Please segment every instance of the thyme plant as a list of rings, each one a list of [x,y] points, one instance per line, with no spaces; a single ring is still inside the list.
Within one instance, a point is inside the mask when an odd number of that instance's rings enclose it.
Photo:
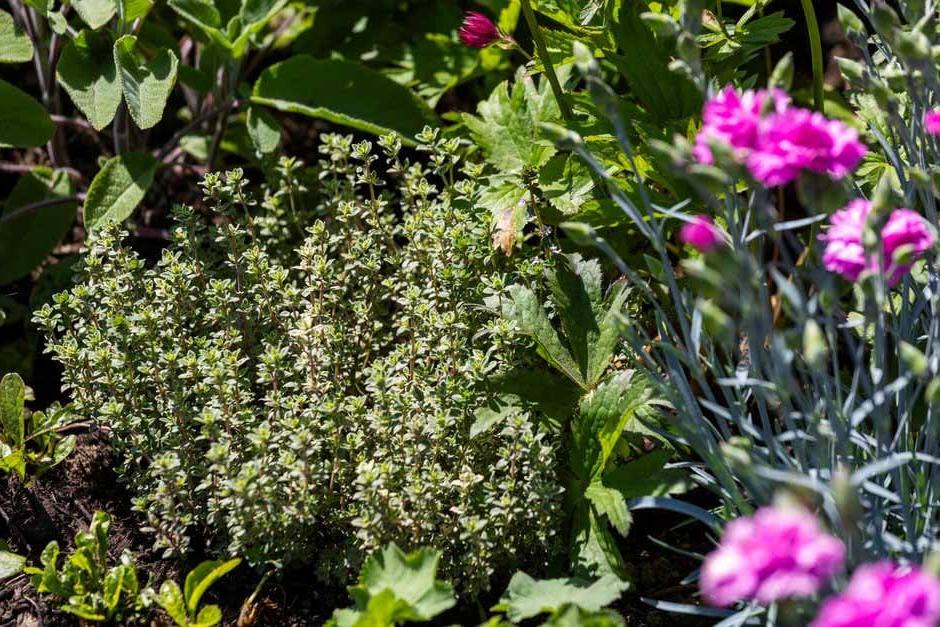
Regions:
[[[442,571],[459,580],[460,590],[472,594],[485,586],[492,572],[544,556],[555,542],[561,490],[555,475],[556,443],[537,428],[533,415],[521,410],[487,433],[468,439],[475,409],[489,402],[485,381],[511,367],[516,349],[510,328],[481,305],[510,282],[540,277],[546,262],[539,251],[510,260],[492,251],[487,216],[476,209],[478,167],[459,158],[457,143],[428,130],[419,137],[426,160],[407,159],[397,138],[382,137],[380,156],[369,142],[354,144],[350,136],[324,135],[318,165],[311,171],[284,160],[262,195],[256,195],[240,171],[205,176],[206,204],[224,219],[210,228],[191,208],[179,208],[180,225],[158,263],[150,265],[123,243],[124,233],[108,227],[90,243],[78,284],[37,314],[78,413],[110,428],[114,446],[126,461],[122,471],[157,545],[169,553],[186,551],[198,538],[218,553],[243,555],[254,564],[316,563],[322,577],[344,579],[373,551],[391,541],[406,546],[433,545],[442,550]],[[302,243],[290,253],[292,237]]]

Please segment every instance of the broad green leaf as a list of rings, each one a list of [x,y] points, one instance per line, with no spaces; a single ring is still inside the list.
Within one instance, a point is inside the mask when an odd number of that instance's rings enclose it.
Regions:
[[[122,94],[113,52],[113,43],[110,35],[106,30],[99,33],[85,30],[63,48],[57,68],[57,79],[94,128],[99,131],[111,123],[121,102]]]
[[[414,144],[413,139],[425,126],[436,122],[436,116],[421,100],[406,88],[377,72],[352,61],[332,59],[316,59],[307,55],[299,55],[265,69],[255,84],[251,101],[285,111],[322,119],[378,135],[398,132],[405,143]]]
[[[77,438],[72,434],[61,439],[55,444],[52,455],[52,461],[51,465],[56,465],[62,462],[66,458],[75,450],[77,443]]]
[[[595,308],[599,308],[602,295],[602,281],[600,265],[596,260],[583,260],[579,254],[559,257],[554,269],[546,272],[547,283],[551,292],[551,298],[560,319],[567,343],[577,364],[583,380],[589,383],[587,376],[588,362],[595,342],[600,333],[596,319]]]
[[[116,610],[119,606],[122,594],[126,594],[133,587],[128,565],[120,565],[109,570],[104,579],[103,596],[106,607],[111,610]]]
[[[129,217],[144,197],[153,180],[158,164],[157,160],[145,153],[126,153],[108,160],[92,182],[87,193],[85,203],[85,226],[93,231],[109,223],[120,222]]]
[[[23,448],[25,433],[25,385],[21,377],[15,373],[11,373],[4,376],[0,383],[0,425],[3,429],[3,441],[15,449]]]
[[[669,449],[658,449],[635,460],[621,464],[604,474],[603,484],[617,491],[626,499],[644,496],[664,496],[683,492],[687,490],[690,484],[685,473],[679,470],[663,468],[674,453]]]
[[[126,34],[114,43],[114,59],[117,66],[121,86],[128,111],[139,128],[148,130],[162,119],[165,106],[176,80],[178,59],[171,49],[161,49],[150,61],[144,60],[136,49],[136,37]]]
[[[0,473],[10,472],[15,473],[21,480],[25,478],[26,470],[26,466],[25,449],[19,448],[0,458]]]
[[[514,623],[543,614],[551,614],[563,606],[569,604],[590,612],[596,612],[617,600],[625,590],[629,588],[629,584],[613,576],[604,576],[593,582],[574,579],[560,579],[536,580],[523,572],[517,572],[512,578],[499,606],[506,609],[507,617]]]
[[[208,39],[222,50],[231,53],[232,45],[225,33],[221,30],[222,24],[221,15],[212,0],[170,0],[166,3],[183,18],[198,28]]]
[[[669,60],[673,53],[665,45],[661,45],[639,15],[638,3],[623,2],[611,29],[619,48],[619,54],[610,54],[609,58],[625,78],[630,88],[630,92],[644,107],[650,115],[659,120],[681,119],[697,113],[702,105],[702,97],[695,85],[685,76],[669,69]]]
[[[597,612],[589,612],[573,605],[568,605],[561,608],[544,623],[542,627],[624,627],[624,620],[615,610],[605,610]]]
[[[483,406],[477,409],[474,414],[475,421],[471,427],[470,432],[470,438],[472,439],[488,431],[498,424],[502,423],[510,416],[519,412],[520,408],[514,404],[514,398],[508,394],[492,400],[490,405]]]
[[[5,11],[0,11],[0,63],[21,63],[30,61],[33,57],[34,49],[31,41],[27,34],[16,25],[12,16]]]
[[[281,138],[281,129],[279,123],[271,113],[262,107],[250,107],[248,110],[246,124],[249,135],[256,150],[262,154],[268,154],[274,152],[280,144]]]
[[[25,276],[41,264],[63,238],[75,221],[78,203],[74,199],[69,201],[45,206],[40,209],[17,214],[19,217],[0,222],[0,285],[11,282]],[[63,171],[53,172],[47,168],[39,167],[21,177],[11,192],[0,215],[0,220],[28,206],[41,202],[70,198],[74,192],[72,182]]]
[[[582,399],[579,411],[572,425],[573,439],[570,453],[572,469],[582,481],[588,481],[599,477],[603,471],[611,452],[627,426],[635,417],[636,411],[648,403],[652,396],[652,386],[646,377],[629,370],[617,374],[605,381]]]
[[[144,17],[149,13],[153,6],[153,0],[116,0],[123,4],[123,17],[125,23],[130,24],[136,20]]]
[[[492,238],[494,246],[508,256],[511,255],[517,241],[521,240],[523,230],[528,221],[528,207],[525,199],[526,191],[523,181],[516,175],[511,175],[507,177],[493,176],[489,178],[478,199],[477,205],[490,211],[492,227]]]
[[[17,575],[22,571],[26,563],[26,557],[11,552],[6,550],[0,550],[0,581]]]
[[[519,332],[532,338],[536,343],[540,355],[554,367],[579,386],[584,387],[584,381],[578,365],[560,339],[541,303],[535,294],[526,286],[518,284],[509,287],[502,304],[502,313],[503,317],[514,322]]]
[[[187,575],[184,585],[184,594],[189,615],[194,615],[201,599],[208,588],[217,580],[238,566],[242,560],[238,558],[226,561],[206,561],[201,563]]]
[[[489,98],[478,105],[478,116],[464,114],[462,118],[477,145],[482,148],[488,161],[498,169],[501,174],[520,173],[525,167],[538,168],[545,164],[557,151],[554,143],[542,137],[540,125],[545,122],[555,122],[560,120],[560,113],[546,80],[537,88],[532,78],[520,70],[510,91],[509,83],[501,83],[492,93]]]
[[[103,613],[94,611],[90,607],[75,605],[68,603],[58,608],[62,611],[76,616],[81,619],[92,622],[103,622],[107,620],[107,616]]]
[[[222,622],[222,613],[220,609],[217,605],[209,605],[202,608],[199,612],[194,623],[191,623],[191,627],[213,627]]]
[[[358,607],[368,607],[368,600],[386,591],[390,591],[396,599],[407,604],[407,611],[400,610],[396,612],[397,620],[426,621],[454,606],[456,602],[451,585],[436,579],[437,570],[440,553],[430,549],[421,549],[405,555],[393,542],[378,553],[371,556],[363,566],[358,584],[349,590]]]
[[[156,601],[180,627],[184,627],[189,624],[183,595],[177,583],[171,580],[165,580],[161,586],[159,592],[156,596]]]
[[[598,514],[606,517],[621,536],[626,537],[632,524],[632,515],[627,505],[626,498],[616,490],[608,487],[599,480],[593,480],[585,492],[585,497],[593,506]]]
[[[263,29],[278,13],[287,3],[287,0],[243,0],[238,17],[241,27],[241,32],[232,44],[232,56],[240,59],[246,52],[253,37]]]
[[[597,514],[589,503],[584,500],[577,510],[574,519],[574,530],[571,551],[571,560],[575,574],[582,577],[597,578],[610,575],[622,579],[626,578],[625,565],[614,537],[610,532],[606,521]]]
[[[7,147],[15,147],[22,148],[43,146],[53,135],[56,128],[43,106],[31,96],[5,81],[0,80],[0,148]]]
[[[72,0],[71,4],[82,19],[91,29],[95,30],[108,23],[117,11],[117,2],[121,0]]]

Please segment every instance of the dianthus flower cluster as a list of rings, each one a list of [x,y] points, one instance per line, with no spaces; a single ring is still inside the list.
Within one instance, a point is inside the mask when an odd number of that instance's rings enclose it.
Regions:
[[[804,170],[824,174],[834,179],[841,179],[854,170],[867,151],[856,131],[838,120],[830,120],[820,113],[793,106],[781,90],[764,90],[739,92],[729,86],[708,101],[703,109],[703,126],[697,137],[693,153],[701,163],[710,164],[714,161],[712,146],[717,143],[727,146],[735,160],[745,165],[756,179],[770,187],[783,185],[792,181]]]

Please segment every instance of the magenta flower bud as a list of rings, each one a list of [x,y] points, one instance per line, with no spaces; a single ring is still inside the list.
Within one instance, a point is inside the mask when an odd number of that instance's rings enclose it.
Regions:
[[[460,40],[465,45],[476,48],[485,48],[497,41],[500,37],[500,33],[498,27],[486,16],[479,12],[469,12],[466,15],[459,33]]]
[[[715,225],[711,217],[703,215],[698,215],[693,218],[691,222],[685,223],[682,227],[679,235],[682,242],[704,253],[710,252],[721,246],[725,242],[721,232]]]
[[[843,593],[825,601],[810,627],[927,627],[940,624],[940,581],[915,566],[901,567],[890,562],[885,561],[858,567]]]
[[[785,598],[804,597],[813,595],[841,570],[846,549],[841,541],[825,532],[813,513],[797,508],[763,507],[750,517],[736,519],[727,525],[719,547],[707,556],[701,570],[700,585],[703,596],[708,603],[718,606],[727,606],[741,600],[755,600],[765,605]]]
[[[940,110],[935,109],[925,114],[923,122],[927,133],[934,135],[940,135]]]

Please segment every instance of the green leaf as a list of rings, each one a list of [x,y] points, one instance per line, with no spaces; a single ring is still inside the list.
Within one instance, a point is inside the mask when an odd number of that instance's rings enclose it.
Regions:
[[[14,281],[28,274],[43,262],[49,254],[59,243],[75,221],[78,202],[74,200],[58,203],[25,213],[0,223],[0,285]],[[41,202],[70,198],[74,192],[72,183],[66,173],[61,171],[54,172],[44,167],[38,167],[20,178],[8,197],[4,210],[0,212],[0,216],[11,216],[21,208]]]
[[[106,606],[112,613],[120,608],[122,594],[125,595],[131,594],[135,591],[136,585],[136,575],[132,566],[126,564],[122,564],[109,570],[105,576],[102,594]]]
[[[256,150],[262,154],[268,154],[274,152],[280,144],[281,138],[281,129],[279,123],[271,113],[265,109],[258,107],[249,107],[246,122],[248,133]]]
[[[541,303],[531,289],[518,283],[507,288],[507,297],[503,299],[502,316],[514,322],[519,332],[530,337],[536,342],[540,355],[554,367],[579,386],[584,387],[584,381],[577,364],[561,341]]]
[[[0,147],[15,147],[22,148],[43,146],[53,135],[56,128],[43,106],[31,96],[5,81],[0,80],[0,136]]]
[[[512,578],[505,594],[501,600],[500,605],[505,608],[508,618],[514,623],[546,613],[552,614],[564,605],[571,605],[590,612],[595,612],[616,601],[630,584],[612,576],[605,576],[593,582],[575,579],[560,579],[536,580],[523,572],[517,572]]]
[[[538,168],[545,164],[557,151],[554,143],[542,137],[540,126],[543,122],[552,122],[560,120],[560,113],[549,88],[548,81],[544,79],[540,87],[536,87],[533,80],[520,71],[510,91],[509,84],[505,82],[497,86],[488,99],[478,104],[478,116],[464,114],[462,118],[477,145],[482,148],[488,161],[498,169],[501,174],[520,173],[525,167]]]
[[[130,35],[125,35],[116,41],[114,47],[114,58],[118,71],[121,87],[128,110],[132,118],[140,129],[150,129],[162,119],[166,103],[176,81],[178,60],[173,51],[167,48],[160,49],[154,57],[148,61],[142,58],[136,49],[137,37]]]
[[[398,132],[405,143],[414,144],[413,139],[425,126],[436,122],[436,116],[420,99],[407,89],[375,71],[354,62],[334,59],[316,59],[307,55],[298,55],[266,69],[255,83],[252,102],[269,106],[279,110],[319,118],[378,135]]]
[[[396,620],[427,621],[454,606],[456,602],[451,585],[436,579],[437,570],[440,552],[430,549],[422,549],[406,554],[393,543],[366,561],[360,574],[360,582],[349,590],[358,607],[368,607],[369,599],[389,590],[396,599],[405,603],[396,613]]]
[[[5,11],[0,11],[0,63],[23,63],[33,59],[34,49],[30,38],[16,25],[12,16]]]
[[[171,580],[166,580],[161,586],[159,592],[156,596],[156,601],[167,613],[175,623],[181,627],[185,627],[189,624],[183,595],[177,583]]]
[[[560,609],[544,623],[543,627],[624,627],[625,624],[622,617],[615,611],[607,610],[596,612],[588,612],[578,607],[570,605],[565,605]]]
[[[26,562],[26,557],[21,555],[16,554],[6,550],[0,550],[0,581],[17,575],[22,572]]]
[[[673,453],[670,449],[659,449],[634,460],[617,466],[605,474],[603,478],[604,485],[616,490],[626,499],[644,496],[664,496],[683,492],[687,490],[690,484],[684,472],[676,469],[664,469]]]
[[[117,11],[117,0],[72,0],[71,4],[82,19],[91,29],[95,30],[108,23]]]
[[[195,622],[191,624],[191,627],[213,627],[222,622],[222,613],[220,609],[217,605],[209,605],[202,608],[198,614]]]
[[[25,385],[21,377],[15,373],[11,373],[4,376],[0,383],[0,425],[3,429],[3,441],[15,449],[21,449],[24,443],[25,431]]]
[[[109,159],[92,182],[87,193],[85,203],[85,226],[93,231],[109,223],[120,222],[129,217],[144,197],[153,180],[159,162],[150,155],[143,153],[127,153]]]
[[[626,569],[615,538],[611,534],[605,521],[588,502],[582,502],[575,513],[573,538],[571,549],[571,561],[576,575],[594,578],[610,575],[621,579],[625,579]]]
[[[241,32],[232,44],[232,54],[234,58],[241,58],[246,52],[253,37],[263,29],[278,13],[286,4],[288,0],[242,0],[241,8],[239,12],[238,19],[241,25]]]
[[[589,481],[600,476],[614,447],[627,426],[636,417],[636,411],[648,404],[653,394],[652,386],[646,377],[631,370],[618,373],[604,382],[582,399],[579,411],[572,425],[573,445],[570,452],[572,469],[580,479]]]
[[[231,53],[232,45],[225,33],[221,29],[221,15],[212,0],[169,0],[167,4],[182,17],[203,32],[211,42],[217,45],[219,49]]]
[[[496,399],[492,400],[490,405],[483,406],[477,409],[474,414],[475,420],[470,430],[470,438],[472,439],[488,431],[498,424],[503,422],[510,416],[520,412],[520,408],[514,403],[514,397],[510,395],[505,395]]]
[[[195,615],[199,602],[206,591],[214,582],[238,566],[242,560],[238,558],[226,561],[203,561],[187,575],[184,586],[184,594],[189,615]]]
[[[602,293],[602,281],[600,265],[596,260],[583,260],[580,255],[574,254],[559,257],[554,269],[546,273],[552,300],[560,319],[567,343],[577,364],[583,380],[590,383],[587,378],[588,362],[596,339],[600,333],[593,309],[600,304]]]
[[[630,88],[630,92],[644,107],[650,115],[659,120],[681,119],[697,113],[702,105],[702,96],[690,79],[669,69],[668,64],[673,52],[658,42],[649,28],[639,16],[638,3],[623,2],[612,27],[612,33],[619,48],[619,54],[611,54],[609,58],[625,78]]]
[[[94,128],[100,131],[112,121],[121,102],[122,93],[114,58],[112,40],[109,32],[82,31],[75,39],[66,44],[62,52],[57,68],[57,79]]]
[[[53,451],[51,465],[53,466],[59,464],[71,454],[75,450],[77,443],[77,438],[73,435],[69,435],[56,442]]]
[[[599,480],[593,480],[586,490],[584,496],[594,507],[597,513],[607,517],[610,522],[621,536],[626,537],[632,524],[632,515],[629,510],[626,500],[620,492],[605,485]]]

